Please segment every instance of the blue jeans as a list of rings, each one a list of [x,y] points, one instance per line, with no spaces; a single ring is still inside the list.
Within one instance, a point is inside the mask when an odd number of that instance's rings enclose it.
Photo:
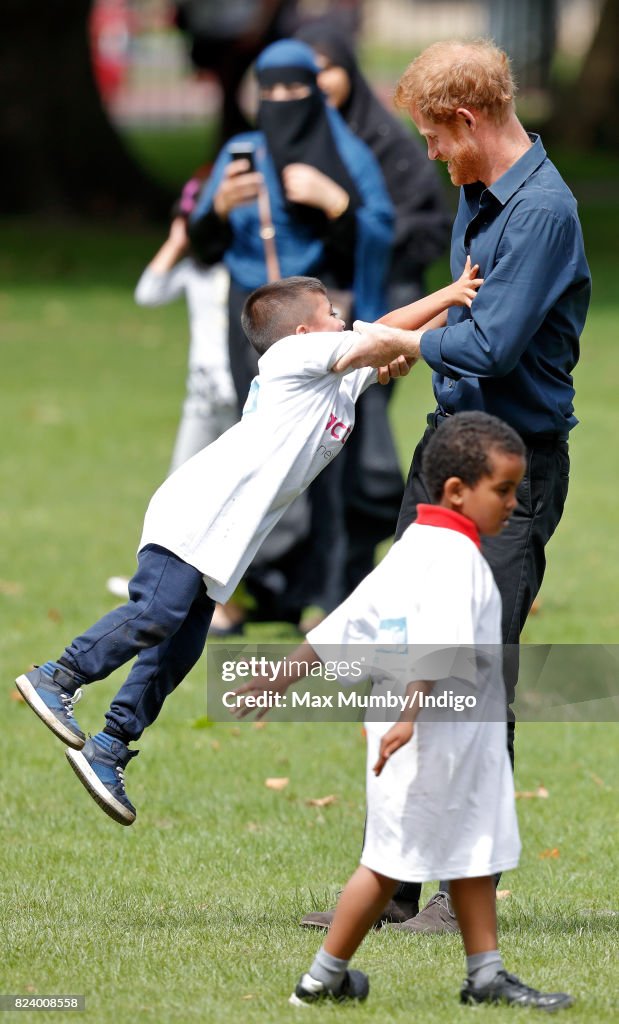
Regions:
[[[186,676],[202,655],[215,604],[207,593],[202,573],[163,547],[148,545],[139,552],[137,570],[129,584],[129,601],[106,615],[68,646],[61,659],[84,676],[87,683],[104,678],[137,654],[137,658],[125,682],[113,700],[106,715],[107,727],[126,742],[138,739],[144,729],[156,719],[166,698]]]

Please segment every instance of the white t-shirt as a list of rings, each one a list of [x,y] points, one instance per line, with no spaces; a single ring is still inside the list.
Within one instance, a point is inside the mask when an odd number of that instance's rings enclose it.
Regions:
[[[264,539],[291,503],[338,454],[354,426],[356,398],[377,378],[377,371],[369,368],[335,374],[329,369],[355,342],[354,332],[330,332],[291,336],[278,341],[259,359],[259,373],[252,383],[241,421],[175,471],[156,492],[147,508],[140,548],[150,543],[161,545],[203,572],[209,595],[221,603],[229,598]]]
[[[227,301],[229,286],[229,275],[223,264],[212,267],[201,266],[193,259],[188,257],[181,260],[165,273],[158,272],[147,266],[141,275],[135,290],[135,300],[138,305],[151,307],[166,304],[184,296],[187,304],[190,331],[189,370],[200,369],[208,373],[209,385],[209,394],[222,404],[236,405],[236,395],[229,366]]]
[[[368,813],[361,864],[402,882],[482,876],[516,867],[520,850],[511,768],[506,747],[505,700],[501,663],[501,600],[489,566],[471,538],[458,530],[460,516],[434,510],[449,526],[413,524],[351,596],[306,637],[323,660],[349,663],[364,654],[374,696],[388,691],[403,694],[410,681],[437,680],[432,693],[475,695],[475,710],[439,713],[439,720],[423,710],[415,723],[413,738],[388,760],[379,778],[373,772],[382,738],[399,716],[394,709],[380,721],[369,712],[366,717]],[[487,656],[476,660],[474,651]]]

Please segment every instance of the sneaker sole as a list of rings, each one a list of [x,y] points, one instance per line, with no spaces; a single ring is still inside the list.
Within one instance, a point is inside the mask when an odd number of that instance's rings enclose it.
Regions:
[[[15,681],[15,685],[26,703],[49,729],[68,746],[76,750],[81,750],[85,743],[86,737],[81,737],[58,721],[52,710],[46,705],[26,675],[21,675]]]
[[[136,814],[130,811],[114,798],[110,794],[98,777],[83,754],[67,749],[66,756],[77,777],[87,790],[91,796],[108,815],[119,824],[129,827],[135,820]]]
[[[511,1004],[505,1000],[498,999],[493,1001],[487,1000],[478,1000],[468,994],[461,996],[460,1000],[461,1004],[475,1007],[484,1006],[511,1007],[512,1005],[517,1008],[538,1010],[548,1013],[554,1013],[572,1006],[575,1000],[567,994],[565,999],[552,1006],[542,1006],[520,1005],[517,1003]]]
[[[305,928],[318,929],[324,931],[328,931],[332,922],[321,922],[302,919],[299,923],[299,927]]]
[[[313,1005],[313,1001],[309,1001],[303,1000],[298,997],[294,991],[289,998],[288,1003],[293,1006],[299,1008],[308,1008]]]
[[[129,601],[129,581],[127,578],[114,576],[107,579],[106,584],[107,591],[115,597],[124,601]]]
[[[332,999],[328,996],[321,997],[316,999],[301,999],[294,991],[288,999],[289,1004],[297,1008],[308,1008],[318,1004],[334,1002],[340,1004],[351,1002],[362,1002],[367,998],[367,994],[357,997],[351,997],[347,999]]]

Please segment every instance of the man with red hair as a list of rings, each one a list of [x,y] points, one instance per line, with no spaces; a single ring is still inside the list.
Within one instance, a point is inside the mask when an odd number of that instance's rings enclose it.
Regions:
[[[422,358],[432,368],[436,409],[428,417],[428,427],[414,454],[398,523],[397,539],[416,516],[417,504],[430,501],[421,470],[422,455],[437,426],[454,413],[481,409],[502,419],[519,432],[527,448],[527,471],[518,490],[518,507],[503,535],[484,539],[483,550],[501,593],[505,676],[508,704],[512,703],[518,677],[518,640],[545,573],[545,547],[560,521],[569,485],[568,433],[575,425],[572,376],[590,298],[590,278],[575,198],[547,156],[539,136],[527,133],[514,112],[515,87],[507,55],[489,40],[471,42],[447,41],[431,45],[404,72],[396,90],[396,103],[407,111],[427,143],[429,159],[446,162],[452,183],[460,187],[459,205],[452,233],[451,268],[455,276],[469,255],[484,281],[471,308],[456,308],[407,336],[406,344],[380,325],[355,325],[366,334],[366,348],[356,347],[350,366],[386,366],[402,354],[409,359]],[[414,932],[457,931],[446,883],[420,913],[395,927]],[[396,902],[408,908],[419,898],[421,886],[405,885],[396,893]],[[332,913],[308,915],[303,924],[327,927]],[[513,765],[514,715],[509,708],[508,747]],[[390,372],[397,377],[401,363],[394,362]],[[391,920],[398,921],[398,907],[391,908]]]

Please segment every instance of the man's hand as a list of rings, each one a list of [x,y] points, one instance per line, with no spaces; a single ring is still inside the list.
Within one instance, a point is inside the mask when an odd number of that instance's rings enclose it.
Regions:
[[[403,356],[409,369],[420,356],[420,344],[421,332],[402,330],[381,325],[355,321],[352,329],[361,336],[338,361],[332,369],[338,372],[351,368],[372,367],[376,368],[387,367],[394,363],[393,376],[402,376],[406,372],[405,363],[400,361],[398,357]]]
[[[215,212],[220,219],[226,220],[230,212],[237,206],[253,201],[257,198],[259,189],[263,179],[262,174],[250,171],[250,163],[247,159],[232,160],[225,168],[222,180],[214,196],[213,205]]]
[[[373,768],[376,777],[380,775],[389,757],[399,749],[411,740],[415,724],[411,721],[398,721],[381,739],[378,759]]]

